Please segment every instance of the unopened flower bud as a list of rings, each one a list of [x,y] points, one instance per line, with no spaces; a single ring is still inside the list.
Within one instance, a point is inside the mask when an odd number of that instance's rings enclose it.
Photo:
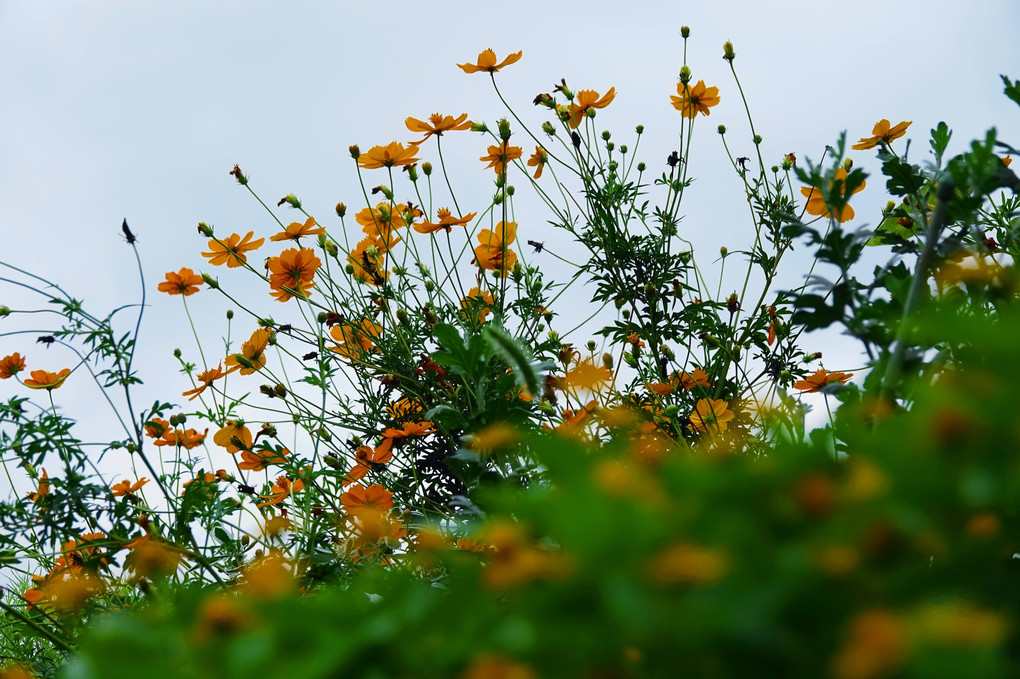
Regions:
[[[510,124],[508,120],[504,118],[498,121],[498,128],[499,136],[502,141],[508,141],[511,135]]]
[[[405,167],[409,177],[412,182],[416,182],[418,178],[418,170],[416,164],[412,164]]]
[[[5,317],[9,315],[10,315],[11,311],[9,307],[5,306],[0,306],[0,317]]]
[[[241,544],[246,547],[250,544],[250,536],[247,534],[243,534],[241,538]]]
[[[355,269],[353,265],[348,263],[345,267],[345,271],[348,275],[352,275],[355,273]]]
[[[638,364],[638,360],[636,354],[631,352],[626,352],[623,354],[623,358],[626,364],[632,368],[637,368]]]
[[[725,246],[721,246],[719,252],[722,257],[726,257],[728,253],[728,248]]]
[[[409,325],[409,317],[405,309],[397,309],[396,316],[399,322],[403,325]]]
[[[228,309],[226,313],[226,316],[227,320],[232,320],[234,316],[234,312],[232,309]]]
[[[329,442],[332,440],[332,434],[328,429],[324,427],[320,427],[315,433],[319,436],[318,437],[324,441]]]
[[[642,134],[644,130],[644,126],[642,125],[637,125],[635,129],[636,134],[638,134],[638,135]]]
[[[285,398],[288,392],[284,384],[278,383],[274,388],[275,395],[280,398]]]
[[[685,84],[689,83],[692,77],[692,72],[690,68],[685,63],[682,67],[679,73],[679,78],[681,82]]]
[[[546,121],[542,123],[541,129],[548,135],[551,136],[556,136],[556,129],[550,121]]]
[[[208,274],[202,272],[201,276],[203,280],[210,288],[215,289],[219,288],[219,283]]]
[[[349,148],[349,152],[352,158],[356,160],[360,157],[361,153],[358,145],[351,145]]]
[[[724,53],[723,58],[728,61],[732,62],[735,57],[735,53],[733,44],[729,41],[724,43],[723,48]]]
[[[180,359],[182,355],[182,351],[178,348],[174,348],[173,353],[174,357]]]
[[[325,252],[332,257],[337,258],[339,253],[338,247],[336,243],[332,241],[328,241],[322,246]]]
[[[197,228],[198,232],[202,235],[209,238],[213,237],[213,230],[210,226],[203,222],[199,222]]]
[[[734,344],[732,350],[734,360],[739,360],[741,355],[742,348],[740,344]]]
[[[770,169],[773,174],[775,174],[779,172],[779,166],[775,165],[772,165]]]
[[[638,172],[644,172],[646,168],[646,164],[643,162],[639,162],[637,166]]]
[[[726,132],[726,126],[722,124],[718,125],[717,130],[720,135],[724,135]]]
[[[796,163],[796,157],[794,153],[789,153],[784,156],[782,163],[782,168],[787,171],[793,168]]]
[[[690,30],[689,26],[683,25],[685,26],[681,26],[680,32],[681,36],[685,39],[689,37],[691,33],[691,28]]]
[[[760,145],[762,142],[762,136],[757,134],[755,134],[752,138],[753,143],[756,145]]]
[[[438,323],[438,319],[433,311],[430,306],[425,306],[422,310],[423,316],[426,322],[430,327],[434,327]]]
[[[590,351],[594,352],[597,346],[596,342],[593,340],[589,340],[586,345],[589,351]]]
[[[489,130],[486,124],[481,122],[472,122],[470,127],[470,131],[475,132],[480,132],[485,133],[489,131]]]
[[[843,160],[842,166],[845,171],[849,172],[853,166],[853,159],[849,157]]]
[[[628,151],[628,146],[626,145],[621,145],[620,148],[620,153],[625,155]]]
[[[660,348],[660,352],[662,356],[669,360],[674,360],[675,356],[674,352],[666,345],[662,345]]]
[[[435,289],[435,285],[434,281],[430,279],[426,279],[424,282],[424,286],[427,292],[431,292]]]
[[[613,368],[614,360],[612,354],[607,352],[602,354],[602,362],[603,366],[610,370]]]
[[[421,168],[423,173],[427,177],[431,175],[433,168],[432,164],[427,161],[422,164]]]
[[[288,195],[280,199],[277,204],[278,207],[285,203],[289,204],[292,208],[296,209],[300,209],[301,203],[294,194],[288,194]]]
[[[336,214],[341,218],[345,217],[347,206],[342,202],[338,202],[335,207]]]

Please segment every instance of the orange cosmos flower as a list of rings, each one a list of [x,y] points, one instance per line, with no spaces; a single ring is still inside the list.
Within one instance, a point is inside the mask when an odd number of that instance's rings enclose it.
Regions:
[[[387,234],[387,238],[383,239],[378,237],[368,236],[357,244],[348,255],[347,260],[353,269],[353,275],[356,280],[376,286],[382,286],[388,279],[388,271],[385,267],[385,255],[402,239],[392,234]]]
[[[158,447],[167,446],[174,446],[179,448],[192,449],[202,444],[207,434],[208,430],[200,434],[194,429],[190,428],[186,430],[170,429],[164,432],[160,438],[154,441],[154,445]]]
[[[801,393],[817,393],[825,386],[833,382],[839,382],[844,384],[852,377],[852,373],[830,372],[820,369],[805,379],[794,383],[792,388],[800,390]]]
[[[182,294],[188,296],[199,291],[199,286],[204,283],[202,277],[194,273],[193,269],[187,268],[182,268],[177,272],[167,272],[165,281],[160,283],[157,287],[159,291],[172,295]]]
[[[216,380],[226,376],[222,369],[222,363],[215,368],[205,371],[199,374],[197,378],[202,384],[198,387],[192,389],[182,393],[182,396],[188,396],[190,401],[196,398],[208,387]]]
[[[809,214],[818,216],[831,217],[832,214],[825,202],[823,191],[815,187],[801,187],[801,192],[807,199],[806,210]],[[847,204],[839,208],[835,216],[836,221],[840,223],[852,220],[855,215],[853,208]],[[831,186],[835,185],[842,190],[845,185],[847,171],[841,167],[837,171]],[[856,194],[865,188],[867,182],[863,182],[853,190],[852,194]]]
[[[537,179],[541,177],[544,169],[544,165],[548,162],[548,153],[541,146],[536,146],[536,150],[530,157],[526,164],[530,167],[536,167],[534,178]]]
[[[444,131],[460,131],[470,129],[472,122],[467,120],[467,114],[465,113],[456,118],[435,113],[429,117],[429,122],[425,122],[409,116],[405,121],[406,127],[412,132],[421,132],[425,135],[422,141],[425,141],[429,136],[434,135],[441,136]]]
[[[271,464],[281,465],[286,463],[286,459],[290,454],[286,448],[280,447],[276,449],[269,449],[257,451],[241,450],[241,456],[242,460],[238,466],[241,470],[261,471],[265,469]]]
[[[483,292],[477,286],[471,288],[466,296],[461,300],[460,305],[463,310],[477,309],[477,323],[483,323],[486,317],[490,312],[494,304],[494,300],[490,291],[486,290]]]
[[[381,436],[392,443],[401,441],[403,439],[412,436],[424,436],[435,431],[432,421],[426,420],[425,421],[409,422],[405,423],[402,428],[388,428],[383,432]]]
[[[615,97],[615,87],[611,87],[609,91],[599,99],[599,92],[592,90],[582,90],[577,93],[574,101],[570,103],[568,124],[571,129],[576,129],[591,109],[602,109],[609,105]]]
[[[488,155],[479,158],[483,161],[488,161],[486,168],[494,168],[497,174],[505,174],[507,165],[511,161],[521,158],[522,154],[522,148],[514,146],[509,146],[508,142],[504,141],[499,145],[488,146]]]
[[[249,340],[242,345],[242,351],[237,354],[233,354],[225,358],[225,363],[232,367],[227,370],[228,374],[240,369],[242,375],[251,374],[264,367],[266,358],[264,352],[268,344],[270,332],[267,328],[261,328],[253,332]],[[242,360],[248,363],[251,367],[241,362]]]
[[[734,418],[734,413],[728,409],[726,401],[719,399],[702,398],[696,403],[695,410],[690,416],[691,428],[700,432],[715,431],[725,431],[728,426],[728,421]]]
[[[21,356],[18,352],[16,352],[7,356],[0,360],[0,379],[9,379],[15,375],[26,367],[25,358]]]
[[[214,434],[213,441],[216,445],[226,448],[228,453],[234,454],[242,450],[251,450],[253,444],[253,440],[251,432],[243,422],[227,419],[223,427]],[[238,444],[233,443],[232,440],[236,440]]]
[[[453,216],[448,208],[440,208],[437,212],[437,217],[438,221],[434,223],[426,221],[420,224],[413,224],[414,230],[420,233],[433,233],[439,230],[445,230],[448,234],[453,226],[466,226],[476,216],[476,212],[471,213],[459,218]]]
[[[310,288],[314,287],[314,273],[322,264],[311,248],[291,248],[282,252],[278,257],[270,258],[267,264],[270,271],[270,285],[273,289],[272,295],[279,301],[284,302],[294,297],[296,293],[303,297],[308,297],[311,293]]]
[[[256,250],[264,244],[265,238],[252,241],[254,231],[249,231],[243,238],[238,234],[233,234],[223,241],[211,239],[208,244],[210,251],[201,253],[205,257],[209,258],[211,264],[216,266],[226,263],[229,268],[236,268],[246,264],[247,258],[244,253]]]
[[[34,389],[43,389],[52,390],[60,387],[72,370],[66,368],[56,373],[40,370],[31,371],[31,377],[23,381],[24,385]]]
[[[340,501],[345,511],[352,516],[356,517],[366,514],[375,514],[383,512],[393,507],[392,493],[379,484],[374,484],[366,488],[360,483],[353,486],[340,496]]]
[[[330,335],[340,344],[330,349],[343,356],[355,362],[374,350],[374,340],[378,338],[382,330],[381,326],[366,318],[357,323],[342,322],[330,329]]]
[[[137,491],[149,481],[146,477],[143,477],[133,484],[128,480],[126,479],[118,483],[113,484],[110,488],[114,496],[123,496]]]
[[[858,150],[865,150],[873,148],[880,144],[887,145],[892,141],[904,135],[907,129],[912,123],[912,121],[903,121],[892,127],[888,119],[882,119],[876,123],[873,129],[872,137],[861,138],[857,144],[852,145],[851,149]]]
[[[50,485],[45,468],[42,468],[40,477],[39,477],[36,491],[27,493],[27,498],[37,504],[41,504],[44,499],[49,493]]]
[[[417,208],[409,210],[407,204],[401,203],[393,206],[386,202],[381,202],[374,208],[364,208],[355,215],[356,222],[363,226],[363,232],[372,238],[380,238],[385,241],[393,239],[392,229],[407,226],[406,218],[414,219],[423,215],[421,210]],[[394,245],[400,241],[399,237],[392,244]]]
[[[492,49],[487,49],[480,53],[475,64],[457,64],[465,73],[487,72],[491,74],[498,71],[505,66],[509,65],[518,61],[524,55],[522,51],[511,54],[501,62],[497,64],[497,57]]]
[[[257,505],[259,508],[271,505],[277,505],[289,497],[292,493],[301,491],[304,487],[303,481],[299,479],[293,481],[282,475],[270,488],[271,495],[259,497],[269,498],[267,502],[261,503]]]
[[[401,143],[395,141],[385,146],[374,146],[367,152],[360,155],[357,161],[359,166],[364,169],[376,169],[384,167],[405,166],[416,162],[420,159],[413,156],[419,151],[417,144],[411,142],[406,149]]]
[[[154,417],[149,421],[145,422],[143,426],[146,434],[151,438],[160,438],[170,427],[169,422],[158,417]]]
[[[693,119],[699,113],[710,116],[710,108],[718,104],[720,100],[718,87],[706,87],[704,81],[700,80],[693,88],[689,84],[681,82],[677,86],[677,92],[679,96],[671,96],[673,107],[680,112],[684,118]]]
[[[517,226],[516,222],[506,222],[500,221],[494,230],[484,229],[478,234],[479,245],[474,248],[477,265],[483,269],[497,271],[501,277],[505,277],[516,262],[517,257],[515,252],[508,249],[508,245],[515,240]]]
[[[325,230],[324,227],[318,227],[314,217],[309,217],[304,223],[294,222],[290,224],[281,232],[270,237],[271,241],[297,240],[301,237],[323,234]]]
[[[678,374],[674,373],[670,378],[671,384],[675,387],[678,385],[689,391],[699,385],[706,388],[711,386],[707,373],[702,368],[696,368],[692,373],[682,372]]]

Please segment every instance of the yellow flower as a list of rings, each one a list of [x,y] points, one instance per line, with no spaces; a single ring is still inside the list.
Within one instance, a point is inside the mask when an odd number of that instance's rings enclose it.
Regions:
[[[700,80],[692,89],[689,84],[681,82],[677,86],[677,92],[679,96],[671,96],[673,107],[680,112],[684,118],[694,119],[698,113],[710,115],[709,108],[717,105],[720,101],[717,87],[706,87],[704,81]]]
[[[728,426],[728,422],[734,418],[734,413],[728,409],[726,401],[719,399],[702,398],[696,403],[695,410],[690,416],[691,425],[692,429],[703,432],[712,430],[717,431],[725,431]]]
[[[801,187],[801,194],[807,198],[806,210],[809,214],[818,216],[831,217],[832,214],[825,202],[823,191],[815,187]],[[840,223],[852,220],[855,215],[853,208],[847,204],[839,208],[835,216],[836,221]],[[837,171],[832,184],[841,189],[841,193],[845,193],[845,183],[847,176],[847,171],[841,167]],[[851,195],[862,191],[867,183],[863,181],[853,191]]]
[[[589,110],[604,108],[610,104],[615,97],[615,87],[611,87],[609,91],[599,99],[599,92],[592,90],[582,90],[577,93],[574,101],[570,103],[568,124],[570,128],[575,129],[578,127],[583,118],[587,116]]]
[[[470,129],[472,122],[467,120],[467,113],[462,114],[456,118],[448,115],[444,116],[435,112],[429,118],[429,122],[425,122],[409,116],[405,121],[406,127],[412,132],[421,132],[425,135],[422,141],[425,141],[429,136],[434,135],[441,136],[444,131],[458,131]]]
[[[290,224],[281,232],[271,237],[270,241],[297,240],[303,236],[310,236],[324,233],[324,227],[317,227],[317,223],[313,217],[309,217],[304,224],[298,222],[294,222]]]
[[[858,143],[850,147],[855,150],[864,150],[874,148],[880,144],[886,145],[905,134],[906,130],[912,123],[912,121],[903,121],[891,127],[889,119],[882,119],[876,123],[873,129],[872,137],[861,138]]]
[[[418,152],[418,145],[411,142],[406,149],[401,143],[395,141],[385,146],[375,146],[358,158],[358,165],[364,169],[376,169],[384,167],[403,166],[417,162],[420,159],[413,156]]]
[[[488,155],[481,157],[480,160],[489,162],[486,168],[494,168],[497,174],[504,174],[510,161],[521,158],[522,154],[522,148],[514,146],[508,146],[508,142],[504,141],[499,145],[488,146]]]
[[[242,238],[239,234],[233,234],[223,241],[219,241],[215,238],[210,240],[208,244],[210,251],[201,253],[205,257],[209,258],[211,264],[216,266],[226,263],[229,268],[236,268],[242,266],[247,260],[245,252],[256,250],[263,245],[265,239],[251,240],[255,232],[251,231]]]
[[[523,52],[521,51],[511,54],[501,62],[497,64],[497,57],[492,49],[487,49],[479,54],[475,64],[457,64],[465,73],[487,72],[491,74],[498,71],[505,66],[517,62],[522,56]]]

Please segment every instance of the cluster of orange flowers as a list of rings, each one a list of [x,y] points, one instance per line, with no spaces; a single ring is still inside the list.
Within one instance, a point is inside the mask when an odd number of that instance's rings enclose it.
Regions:
[[[52,390],[60,387],[71,373],[71,369],[65,368],[55,373],[43,370],[35,370],[30,372],[30,378],[23,379],[22,384],[30,388]],[[0,359],[0,379],[10,379],[26,368],[25,357],[21,356],[17,351]]]

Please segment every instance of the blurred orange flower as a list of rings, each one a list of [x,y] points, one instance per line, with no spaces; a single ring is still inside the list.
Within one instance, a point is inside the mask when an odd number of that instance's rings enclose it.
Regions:
[[[865,150],[873,148],[880,144],[886,145],[905,134],[906,130],[912,123],[912,121],[903,121],[892,127],[888,119],[882,119],[876,123],[873,129],[872,137],[861,138],[857,144],[852,145],[851,149],[858,150]]]
[[[480,53],[475,64],[457,64],[465,73],[487,72],[491,74],[498,71],[505,66],[509,65],[518,61],[522,57],[523,52],[519,51],[508,56],[501,62],[497,64],[497,57],[492,49],[487,49]]]
[[[342,322],[330,329],[330,335],[340,344],[330,349],[342,356],[356,362],[366,354],[374,350],[374,340],[379,337],[382,330],[381,326],[366,318],[357,323]]]
[[[259,508],[271,505],[277,505],[289,497],[292,493],[301,491],[304,487],[304,482],[300,479],[292,481],[285,476],[280,476],[270,489],[271,495],[263,495],[259,497],[268,498],[266,502],[257,505]]]
[[[182,294],[188,296],[199,291],[199,286],[204,284],[202,277],[194,273],[192,269],[184,267],[177,272],[167,272],[165,281],[160,283],[157,287],[159,291],[172,295]]]
[[[521,158],[522,154],[522,148],[514,146],[509,146],[508,142],[504,141],[499,145],[488,146],[488,155],[479,158],[483,161],[488,161],[486,168],[494,168],[497,174],[505,174],[508,162]]]
[[[190,428],[186,430],[174,429],[170,429],[164,432],[160,438],[154,441],[154,445],[158,447],[167,446],[173,446],[181,448],[190,449],[194,448],[202,444],[207,434],[208,429],[203,433],[199,434],[195,429]]]
[[[477,313],[476,318],[478,323],[484,323],[486,316],[490,313],[495,301],[490,291],[486,290],[483,293],[477,286],[471,288],[466,296],[461,300],[460,305],[463,310],[477,309]]]
[[[241,470],[261,471],[265,469],[271,464],[281,465],[286,463],[290,453],[286,448],[280,447],[275,450],[271,449],[252,452],[248,450],[241,450],[241,456],[242,460],[238,465]]]
[[[815,187],[801,187],[801,194],[807,198],[806,211],[812,215],[828,217],[832,215],[825,201],[822,191]],[[847,204],[840,207],[835,217],[836,221],[840,223],[852,220],[855,215],[853,208]],[[845,186],[847,171],[841,166],[837,171],[831,186],[835,185],[841,189]],[[852,194],[856,194],[865,188],[867,182],[863,182],[853,190]]]
[[[26,367],[25,358],[21,356],[17,351],[7,356],[0,360],[0,379],[9,379],[15,375]]]
[[[209,258],[211,264],[217,266],[226,263],[229,268],[238,268],[247,262],[247,258],[244,253],[256,250],[264,244],[266,239],[262,238],[252,241],[254,231],[249,231],[243,238],[238,234],[233,234],[223,241],[212,239],[208,242],[209,252],[202,252],[202,256]]]
[[[417,162],[419,158],[414,157],[418,150],[418,144],[410,143],[406,149],[401,143],[395,141],[383,146],[374,146],[365,153],[360,155],[357,161],[359,166],[364,169],[376,169],[384,167],[403,166]]]
[[[440,137],[444,131],[460,131],[470,129],[472,122],[468,121],[466,113],[460,115],[456,119],[449,115],[445,116],[435,113],[429,117],[429,121],[425,122],[409,116],[404,123],[410,132],[421,132],[425,135],[422,141],[426,140],[430,136],[434,134]]]
[[[50,486],[47,473],[45,468],[42,468],[40,477],[39,477],[36,491],[27,493],[28,499],[39,505],[48,494]]]
[[[60,387],[72,370],[65,368],[57,373],[53,373],[42,370],[31,371],[31,377],[23,381],[24,385],[34,389],[43,389],[51,390]]]
[[[325,231],[324,227],[318,227],[314,217],[309,217],[304,223],[294,222],[290,224],[281,232],[270,237],[270,241],[297,240],[301,237],[321,234]]]
[[[681,113],[684,118],[693,119],[699,113],[710,116],[710,108],[719,104],[720,100],[718,87],[707,87],[701,79],[694,87],[682,82],[678,83],[677,88],[678,96],[671,96],[673,107]]]

